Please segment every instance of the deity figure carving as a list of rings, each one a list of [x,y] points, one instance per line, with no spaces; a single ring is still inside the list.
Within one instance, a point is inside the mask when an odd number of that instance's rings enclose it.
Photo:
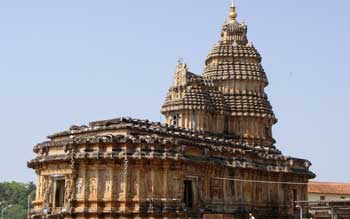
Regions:
[[[84,179],[80,178],[77,180],[76,187],[77,191],[77,195],[82,195],[84,187],[83,180]]]
[[[96,195],[97,191],[96,179],[95,177],[91,177],[89,180],[89,191],[90,195]]]
[[[43,182],[43,203],[46,205],[50,204],[49,203],[50,198],[51,188],[52,183],[50,178],[49,177],[45,177],[44,181]]]
[[[105,194],[106,196],[110,194],[111,190],[111,179],[107,177],[105,181]]]
[[[72,181],[71,179],[67,179],[66,181],[65,188],[65,203],[69,205],[69,204],[72,200],[73,193],[72,188],[73,190],[72,185]]]

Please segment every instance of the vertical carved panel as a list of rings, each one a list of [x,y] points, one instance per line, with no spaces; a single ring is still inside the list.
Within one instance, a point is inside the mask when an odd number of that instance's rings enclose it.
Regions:
[[[96,176],[90,176],[88,179],[88,190],[89,198],[94,199],[96,199],[97,191],[97,183]]]
[[[149,171],[151,171],[150,174],[151,178],[149,186],[150,196],[152,199],[155,195],[155,170],[153,168]]]
[[[137,200],[141,200],[141,183],[142,185],[141,173],[142,169],[141,168],[143,167],[137,167],[137,170],[135,176],[135,180],[136,188],[135,195],[137,198]]]
[[[117,169],[114,173],[114,183],[115,188],[114,191],[114,195],[115,195],[117,199],[121,199],[123,197],[124,193],[124,185],[123,180],[124,174],[122,170],[121,169]]]
[[[155,198],[160,198],[162,195],[163,188],[162,183],[162,178],[163,178],[161,170],[157,169],[156,171],[155,169],[154,176],[154,180],[153,184],[154,188],[154,194]]]
[[[77,199],[79,199],[83,198],[84,190],[84,181],[83,177],[79,177],[76,181],[76,191]]]
[[[169,197],[168,190],[169,192],[168,187],[168,167],[166,166],[164,166],[163,173],[163,177],[162,181],[163,181],[162,197],[166,198]]]
[[[263,199],[262,200],[263,194],[263,184],[261,183],[255,183],[255,198],[256,202],[257,202],[261,203]],[[262,180],[260,176],[259,175],[254,179],[258,180]]]
[[[98,199],[104,198],[105,185],[106,175],[105,170],[100,169],[98,170],[97,179],[97,195]]]
[[[100,172],[99,183],[99,192],[104,199],[107,199],[111,197],[111,191],[112,183],[110,171],[108,169]]]
[[[65,190],[64,195],[65,199],[64,202],[66,206],[67,207],[69,208],[71,204],[71,202],[73,198],[73,190],[74,192],[73,185],[73,180],[71,176],[67,176],[65,180]]]
[[[203,179],[203,183],[204,199],[206,200],[210,199],[210,191],[211,193],[210,189],[211,185],[210,187],[210,178],[211,177],[207,176]]]
[[[115,197],[114,195],[115,193],[116,185],[115,181],[114,166],[110,166],[112,167],[109,170],[110,175],[111,187],[109,197],[111,201],[113,201]]]
[[[212,192],[212,197],[215,199],[219,199],[219,200],[223,198],[223,180],[220,179],[212,178],[211,183],[212,190],[211,194]]]
[[[44,207],[50,207],[52,202],[51,203],[52,199],[51,201],[52,194],[51,196],[53,190],[52,189],[52,181],[50,177],[48,176],[44,176],[43,179],[42,191],[43,199],[43,203]]]
[[[180,172],[178,171],[172,170],[168,170],[168,186],[167,190],[170,198],[181,199],[182,195],[182,191],[183,191],[181,186],[183,183],[181,179]]]
[[[244,195],[243,194],[243,182],[241,181],[237,181],[236,186],[237,197],[237,201],[241,201],[245,200],[243,198]],[[237,177],[239,179],[243,179],[244,177],[243,178],[241,170],[238,170]]]
[[[41,200],[41,193],[42,187],[41,189],[42,185],[42,178],[40,174],[38,172],[37,175],[37,179],[36,177],[37,181],[36,194],[35,199],[36,201]]]
[[[226,180],[224,181],[225,187],[225,193],[224,191],[225,197],[225,201],[226,199],[230,200],[233,200],[235,195],[235,190],[234,185],[235,187],[235,181],[231,180]]]
[[[235,178],[234,171],[235,170],[229,169],[226,171],[228,172],[227,175],[228,180],[226,180],[224,181],[225,185],[225,196],[226,196],[225,200],[227,199],[233,201],[235,197],[235,181],[233,179]]]
[[[106,198],[110,198],[111,192],[111,190],[112,184],[111,179],[109,175],[107,177],[106,175],[104,186],[104,197]]]
[[[132,171],[128,172],[127,177],[127,194],[129,198],[135,198],[133,197],[137,196],[138,185],[137,180],[137,170]]]
[[[252,199],[252,182],[246,181],[248,182],[244,182],[244,186],[243,190],[244,198],[245,201],[250,202]],[[249,180],[250,179],[250,175],[249,172],[244,173],[245,179]]]

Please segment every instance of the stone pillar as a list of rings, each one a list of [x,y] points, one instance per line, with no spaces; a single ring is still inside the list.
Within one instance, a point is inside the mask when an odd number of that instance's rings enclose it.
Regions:
[[[87,203],[89,199],[88,194],[88,190],[89,180],[87,174],[87,165],[85,163],[81,166],[82,172],[82,182],[83,186],[82,193],[82,199],[84,200],[83,207],[84,205],[84,210],[87,211],[88,209],[87,205],[85,204]]]
[[[103,172],[102,174],[101,172],[99,163],[96,170],[96,192],[95,197],[97,201],[100,201],[103,197],[102,190],[103,192],[103,182],[105,180],[101,178],[104,178]],[[97,209],[99,208],[97,205]]]
[[[178,123],[179,123],[178,126],[180,127],[184,127],[184,114],[182,113],[179,114]]]
[[[151,170],[151,186],[152,184],[151,189],[151,198],[154,198],[155,192],[155,172],[154,167],[151,167],[150,172]]]
[[[184,128],[188,128],[189,126],[188,122],[189,120],[188,115],[188,111],[185,111],[184,114],[185,118],[184,119]]]
[[[140,175],[141,175],[140,171],[142,170],[142,166],[138,165],[134,168],[136,168],[136,178],[135,182],[137,183],[135,190],[136,188],[135,195],[136,199],[139,201],[141,200],[140,195],[141,197],[141,187],[140,189],[142,181]]]
[[[124,151],[124,155],[123,178],[121,182],[122,183],[122,187],[124,191],[123,197],[124,201],[124,211],[127,211],[127,207],[126,204],[128,200],[128,187],[130,183],[128,181],[129,167],[127,153],[127,145],[125,145]]]
[[[167,164],[163,164],[163,185],[162,198],[166,198],[166,199],[170,198],[168,196],[168,173],[169,165]]]
[[[36,188],[36,192],[35,201],[37,201],[41,200],[41,192],[40,192],[42,189],[42,178],[39,171],[36,171],[36,180],[37,184],[36,182],[37,187]]]

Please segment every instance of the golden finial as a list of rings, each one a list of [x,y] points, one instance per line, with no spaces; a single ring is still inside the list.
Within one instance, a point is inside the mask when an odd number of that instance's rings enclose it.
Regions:
[[[227,23],[227,19],[225,17],[224,21],[224,25],[228,24]]]
[[[237,16],[235,3],[234,0],[232,0],[232,3],[230,9],[230,19],[232,23],[236,21]]]

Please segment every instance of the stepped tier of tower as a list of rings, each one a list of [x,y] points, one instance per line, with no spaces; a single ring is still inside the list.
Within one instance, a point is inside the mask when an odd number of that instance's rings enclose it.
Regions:
[[[271,145],[275,142],[272,136],[272,126],[277,122],[272,107],[264,90],[268,84],[268,80],[265,72],[261,64],[262,58],[252,43],[248,42],[247,35],[247,25],[237,22],[235,8],[231,6],[231,20],[228,24],[226,21],[222,28],[220,41],[216,43],[207,57],[203,74],[199,75],[189,72],[187,64],[180,62],[177,66],[173,85],[169,90],[166,100],[162,108],[162,112],[166,118],[166,122],[170,125],[202,131],[238,136],[238,138],[248,142]]]

